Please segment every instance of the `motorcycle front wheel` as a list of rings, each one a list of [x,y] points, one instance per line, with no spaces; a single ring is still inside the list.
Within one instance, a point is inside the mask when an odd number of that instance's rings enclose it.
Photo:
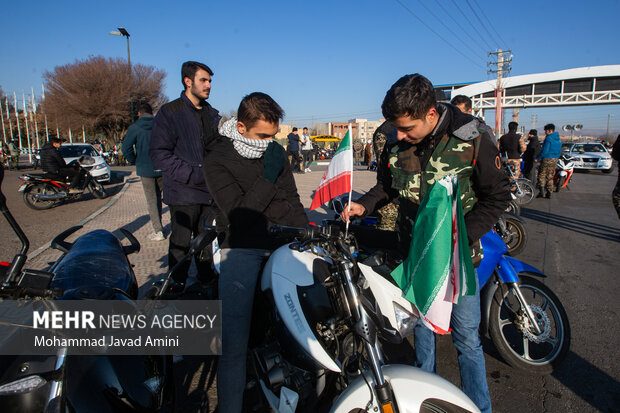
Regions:
[[[535,194],[535,189],[533,185],[529,180],[523,178],[519,178],[515,180],[515,184],[516,190],[513,192],[516,197],[516,201],[521,205],[525,205],[530,203],[533,199]]]
[[[559,192],[560,190],[564,185],[566,180],[566,176],[561,176],[558,181],[555,187],[555,192]]]
[[[104,188],[102,184],[97,181],[93,179],[89,182],[88,186],[89,190],[94,197],[101,199],[105,198],[107,194],[106,193]]]
[[[43,210],[48,209],[54,206],[58,201],[56,200],[42,200],[37,197],[40,195],[51,195],[57,192],[49,186],[44,184],[35,184],[26,188],[23,193],[23,199],[26,205],[30,208],[36,210]]]
[[[515,256],[522,252],[527,243],[527,233],[523,224],[518,220],[510,217],[506,217],[506,229],[505,233],[501,234],[502,238],[508,247],[508,255]]]
[[[540,334],[536,333],[518,299],[515,293],[515,287],[507,284],[501,284],[494,296],[490,311],[489,333],[493,342],[503,359],[513,367],[525,373],[543,375],[552,373],[569,351],[571,334],[569,322],[565,309],[556,295],[544,284],[536,279],[526,276],[520,276],[519,288],[532,311],[541,330]]]

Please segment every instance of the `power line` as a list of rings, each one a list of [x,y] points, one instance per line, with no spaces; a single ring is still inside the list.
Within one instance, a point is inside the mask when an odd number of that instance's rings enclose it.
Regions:
[[[479,67],[484,68],[483,66],[479,64],[474,61],[468,56],[463,53],[456,47],[449,42],[442,36],[434,30],[429,26],[399,0],[394,0],[398,3],[413,16],[428,29],[447,44],[464,57],[475,65]]]
[[[487,45],[490,51],[493,48],[482,35],[476,28],[476,27],[467,16],[461,9],[455,1],[456,0],[452,0],[452,2],[455,6],[465,18],[474,30]]]
[[[474,15],[480,23],[480,24],[484,29],[487,33],[490,39],[494,40],[499,48],[500,48],[500,46],[499,42],[497,42],[496,38],[495,40],[489,31],[486,26],[482,21],[478,14],[472,6],[469,0],[467,0],[467,3]]]
[[[451,29],[437,16],[432,12],[432,10],[427,7],[421,0],[417,0],[432,16],[444,26],[446,30],[447,30],[451,33],[460,41],[473,52],[476,56],[482,60],[484,60],[484,56],[482,56],[478,55],[476,51],[472,49],[470,45],[463,40]]]
[[[465,33],[471,40],[473,45],[474,44],[480,46],[482,50],[484,50],[485,54],[489,51],[484,49],[483,47],[479,45],[479,42],[473,38],[473,36],[453,17],[443,5],[442,5],[440,0],[435,0],[437,4],[443,11],[455,24],[455,25],[459,27],[463,33]]]
[[[507,46],[507,44],[504,40],[491,22],[491,21],[484,12],[484,11],[480,6],[477,1],[478,0],[473,0],[476,4],[477,7],[485,18],[495,33],[496,33],[503,45]]]

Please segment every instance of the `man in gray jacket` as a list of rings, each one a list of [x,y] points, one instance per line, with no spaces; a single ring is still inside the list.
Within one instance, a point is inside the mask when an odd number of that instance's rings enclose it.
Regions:
[[[162,174],[160,170],[156,170],[149,156],[149,150],[153,120],[152,107],[147,103],[142,103],[138,109],[138,113],[139,119],[127,129],[127,133],[123,141],[122,151],[128,162],[136,164],[136,173],[141,179],[151,223],[153,228],[153,233],[148,238],[153,241],[161,241],[165,239],[161,222],[162,204]]]

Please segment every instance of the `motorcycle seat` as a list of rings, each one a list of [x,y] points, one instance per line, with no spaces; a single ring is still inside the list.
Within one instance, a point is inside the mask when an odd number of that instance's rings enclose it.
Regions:
[[[61,260],[54,270],[54,275],[50,287],[65,290],[88,286],[101,286],[121,289],[132,299],[137,299],[138,293],[137,281],[120,242],[112,233],[104,230],[96,230],[83,235],[76,240],[70,250]]]

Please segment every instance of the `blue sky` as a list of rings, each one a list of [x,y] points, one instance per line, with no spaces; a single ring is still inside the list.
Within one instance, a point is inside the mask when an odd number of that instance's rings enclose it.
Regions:
[[[596,65],[620,64],[620,48],[617,21],[620,14],[620,0],[595,0],[588,3],[573,1],[408,0],[274,1],[233,0],[188,2],[138,1],[61,1],[4,2],[0,23],[1,52],[0,67],[0,85],[7,94],[33,89],[40,95],[43,72],[58,66],[94,55],[126,58],[126,39],[107,34],[121,25],[130,32],[131,61],[154,66],[167,72],[165,94],[173,100],[181,92],[180,65],[184,60],[199,60],[209,65],[215,73],[210,103],[224,113],[235,109],[243,96],[253,91],[263,91],[275,98],[287,113],[286,121],[302,126],[315,121],[344,121],[356,117],[379,120],[381,102],[389,86],[406,73],[422,73],[436,84],[486,80],[495,77],[486,73],[487,53],[497,48],[511,49],[514,55],[511,75],[517,75]],[[529,129],[533,113],[537,115],[537,127],[547,123],[583,123],[584,127],[604,134],[609,113],[612,133],[620,134],[620,105],[596,108],[588,107],[521,111],[521,123]],[[476,9],[481,20],[492,24],[480,25],[468,5]]]

